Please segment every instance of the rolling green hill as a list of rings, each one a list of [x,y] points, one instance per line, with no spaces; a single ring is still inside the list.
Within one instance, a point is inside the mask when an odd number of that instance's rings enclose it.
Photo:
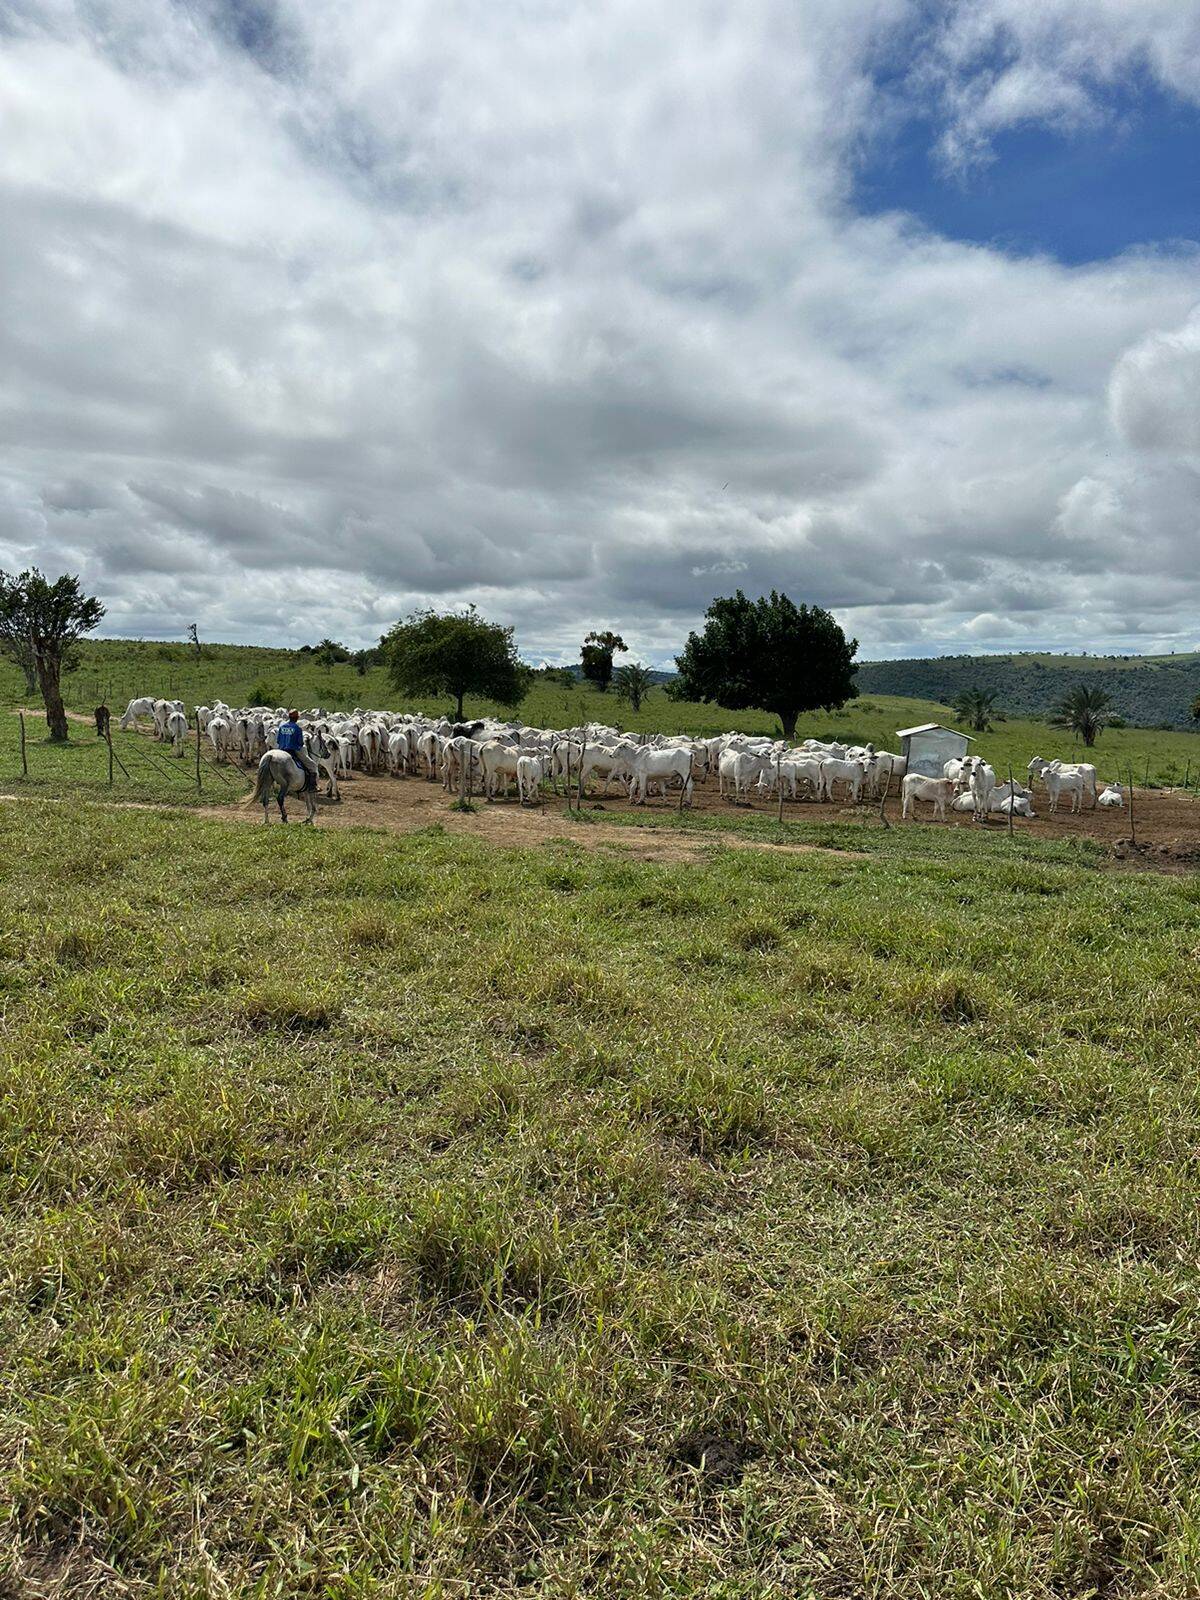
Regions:
[[[1032,654],[957,656],[862,663],[856,671],[861,692],[913,696],[951,703],[964,690],[976,688],[997,693],[999,706],[1005,713],[1038,717],[1047,714],[1059,698],[1078,682],[1098,686],[1110,695],[1119,713],[1131,724],[1143,727],[1192,728],[1191,707],[1200,692],[1200,653],[1156,657]]]

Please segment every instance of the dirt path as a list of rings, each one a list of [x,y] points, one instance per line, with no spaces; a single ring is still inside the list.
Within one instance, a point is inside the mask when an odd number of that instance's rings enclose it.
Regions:
[[[45,709],[36,709],[28,707],[15,707],[10,714],[14,716],[22,715],[33,718],[38,718],[45,723],[46,717]],[[94,726],[94,716],[70,711],[65,711],[66,720]]]

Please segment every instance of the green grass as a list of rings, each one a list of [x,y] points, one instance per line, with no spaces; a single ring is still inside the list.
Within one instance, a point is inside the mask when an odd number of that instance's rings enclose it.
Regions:
[[[1200,1136],[1200,882],[1121,874],[1027,840],[1016,857],[970,835],[931,861],[927,829],[866,856],[717,851],[709,861],[664,867],[558,845],[524,854],[454,837],[231,827],[195,817],[0,804],[0,1334],[0,1524],[11,1591],[237,1597],[541,1596],[1010,1600],[1191,1592],[1200,1552],[1196,1151]]]
[[[189,646],[129,641],[86,641],[81,648],[81,666],[63,680],[69,708],[88,713],[102,696],[118,712],[135,694],[158,693],[184,699],[188,707],[220,697],[237,704],[258,687],[274,688],[280,701],[342,709],[362,706],[444,713],[447,705],[432,698],[414,701],[398,697],[379,668],[361,677],[348,664],[324,669],[298,653],[236,646],[210,646],[199,660]],[[581,685],[568,689],[539,680],[519,710],[523,719],[536,725],[563,727],[597,720],[632,731],[668,731],[706,737],[728,730],[777,734],[778,720],[763,711],[728,712],[717,706],[671,701],[662,689],[654,689],[636,714],[614,697]],[[1200,736],[1193,732],[1130,728],[1107,731],[1090,757],[1104,779],[1136,777],[1138,784],[1200,786]],[[934,720],[956,725],[951,709],[931,701],[866,693],[836,714],[814,713],[801,719],[799,735],[843,739],[897,749],[896,729]],[[1041,721],[1013,717],[979,738],[978,747],[1004,776],[1010,763],[1020,775],[1033,755],[1083,759],[1087,753],[1077,741]],[[82,760],[64,772],[40,756],[31,771],[55,792],[69,779],[83,789],[95,787]],[[14,727],[0,714],[0,783],[9,784],[18,768]],[[11,664],[0,662],[0,706],[23,704],[20,676]],[[146,798],[166,799],[174,781],[160,772],[152,785],[148,772]],[[467,715],[506,714],[492,702],[467,700]],[[212,777],[204,798],[219,799],[223,785]],[[90,731],[80,725],[72,736],[94,744]],[[139,773],[147,770],[148,759],[138,758]],[[177,783],[181,801],[187,785]]]
[[[19,722],[16,716],[0,708],[0,791],[57,798],[74,796],[122,802],[215,806],[243,798],[251,783],[245,772],[212,763],[210,747],[203,743],[199,789],[196,784],[194,747],[190,741],[182,758],[173,758],[170,745],[159,744],[135,732],[123,733],[112,723],[114,759],[112,787],[109,783],[106,746],[87,725],[71,723],[71,738],[65,745],[48,741],[44,714],[26,715],[26,775],[22,771]]]

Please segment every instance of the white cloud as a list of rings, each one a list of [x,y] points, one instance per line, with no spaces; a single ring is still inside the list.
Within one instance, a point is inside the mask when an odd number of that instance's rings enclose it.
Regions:
[[[0,41],[0,278],[7,314],[0,326],[0,562],[72,567],[107,600],[112,629],[177,634],[194,619],[209,638],[371,638],[412,604],[472,601],[515,625],[529,654],[571,653],[594,624],[617,625],[639,655],[662,658],[721,589],[778,587],[836,608],[870,651],[1076,636],[1082,614],[1097,643],[1185,625],[1200,593],[1189,549],[1197,503],[1195,258],[1149,252],[1080,269],[931,237],[902,216],[858,219],[847,204],[855,155],[882,107],[870,72],[914,21],[907,0],[749,0],[737,9],[657,0],[543,1],[516,10],[463,0],[400,8],[356,0],[335,8],[110,0],[106,7],[47,0]],[[1006,119],[1103,116],[1105,86],[1147,61],[1166,86],[1188,94],[1188,31],[1149,1],[1136,29],[1117,5],[960,4],[931,55],[950,136],[977,150]],[[1004,27],[1007,66],[997,71],[993,36]]]
[[[923,80],[939,97],[948,123],[940,145],[949,164],[963,166],[988,157],[995,134],[1023,124],[1039,124],[1070,131],[1097,124],[1114,115],[1120,92],[1144,80],[1193,103],[1200,103],[1200,11],[1183,0],[968,0],[937,9],[937,22],[922,38]]]

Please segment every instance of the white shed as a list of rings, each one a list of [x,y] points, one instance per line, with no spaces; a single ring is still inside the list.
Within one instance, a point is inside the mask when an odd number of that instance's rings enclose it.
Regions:
[[[906,772],[941,778],[946,761],[964,758],[973,737],[936,723],[929,723],[903,730],[897,730],[901,753],[907,763]]]

